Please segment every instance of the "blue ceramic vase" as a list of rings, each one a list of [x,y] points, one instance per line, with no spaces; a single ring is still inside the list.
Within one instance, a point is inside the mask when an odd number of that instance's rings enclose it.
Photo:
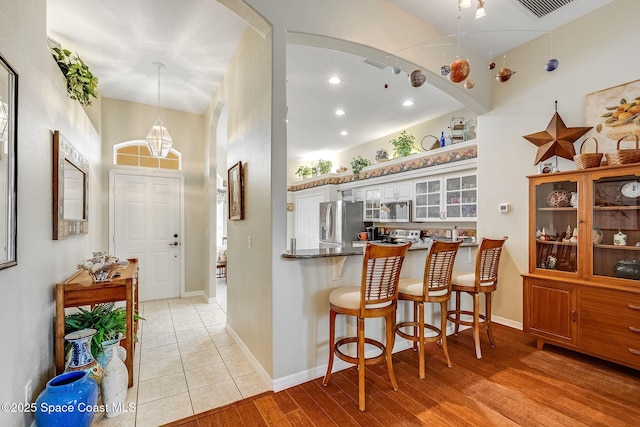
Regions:
[[[92,422],[98,399],[98,385],[89,375],[87,371],[74,371],[61,374],[50,380],[36,401],[36,408],[35,419],[37,427],[88,427]]]

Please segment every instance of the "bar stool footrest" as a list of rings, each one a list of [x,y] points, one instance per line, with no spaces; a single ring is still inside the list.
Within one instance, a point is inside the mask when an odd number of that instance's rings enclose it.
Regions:
[[[458,319],[454,316],[460,316],[464,315],[469,316],[473,318],[474,313],[472,311],[462,310],[452,310],[447,312],[447,319],[455,324],[473,327],[474,325],[473,320],[468,321],[466,320]],[[479,314],[479,320],[480,318],[479,324],[484,324],[486,321],[486,316],[483,314]]]
[[[396,329],[396,333],[403,338],[404,338],[413,342],[419,342],[420,338],[418,336],[402,331],[402,328],[410,327],[411,328],[419,328],[418,322],[402,322],[397,325]],[[424,337],[424,342],[432,342],[441,341],[442,337],[441,329],[429,324],[424,323],[425,330],[429,330],[434,332],[438,335]]]
[[[334,350],[335,355],[342,360],[356,365],[360,362],[357,357],[350,356],[341,351],[340,347],[347,344],[359,342],[357,337],[348,337],[339,340],[335,343]],[[365,357],[365,364],[368,365],[375,364],[385,360],[385,355],[386,349],[385,345],[378,341],[369,338],[365,338],[365,344],[369,344],[378,348],[382,352],[378,355],[369,357]]]

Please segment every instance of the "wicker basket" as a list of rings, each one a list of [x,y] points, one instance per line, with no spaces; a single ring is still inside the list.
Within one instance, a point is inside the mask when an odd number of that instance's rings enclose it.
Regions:
[[[573,159],[578,169],[584,169],[598,167],[600,166],[603,154],[598,152],[598,143],[597,139],[593,137],[589,137],[583,141],[580,147],[580,154],[574,155]],[[595,142],[595,153],[583,153],[584,144],[590,139],[593,139]]]
[[[627,164],[640,162],[640,155],[639,140],[638,136],[634,135],[626,135],[618,140],[616,145],[617,150],[611,153],[606,153],[606,156],[608,163],[610,166]],[[620,149],[620,142],[629,136],[635,137],[635,149]]]

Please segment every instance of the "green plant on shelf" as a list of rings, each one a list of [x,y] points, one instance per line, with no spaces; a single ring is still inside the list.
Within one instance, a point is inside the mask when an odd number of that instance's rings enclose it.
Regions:
[[[51,51],[56,62],[66,79],[67,85],[67,91],[70,98],[79,101],[82,106],[90,106],[92,102],[90,97],[97,98],[97,94],[98,78],[92,74],[88,67],[77,54],[74,54],[68,50],[57,47],[52,47]]]
[[[360,178],[359,174],[363,168],[370,165],[370,161],[360,156],[357,156],[352,159],[351,164],[354,176],[354,180],[359,180]]]
[[[308,166],[300,166],[295,173],[295,175],[299,176],[302,180],[306,177],[310,177],[312,174],[312,168]]]
[[[398,137],[390,141],[394,148],[394,158],[404,157],[420,150],[414,145],[415,138],[412,134],[408,134],[404,129]]]
[[[91,346],[91,351],[95,359],[102,351],[102,342],[117,338],[119,334],[126,335],[126,307],[115,307],[115,303],[104,303],[95,305],[92,310],[87,310],[79,307],[78,312],[71,314],[65,316],[65,334],[88,328],[96,329],[97,333],[92,337]],[[135,312],[134,315],[134,324],[139,320],[146,320]],[[134,341],[138,340],[134,333]]]
[[[327,160],[319,159],[316,166],[318,170],[319,174],[326,174],[331,172],[332,165],[331,161]]]

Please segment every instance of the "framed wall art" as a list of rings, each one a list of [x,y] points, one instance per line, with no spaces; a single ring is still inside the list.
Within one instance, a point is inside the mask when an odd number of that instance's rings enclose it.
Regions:
[[[244,201],[243,170],[242,163],[240,160],[228,170],[228,195],[229,199],[228,208],[228,220],[240,220],[244,219]]]
[[[0,53],[0,269],[17,265],[17,122],[18,100],[18,75]]]
[[[88,233],[88,218],[89,164],[71,144],[56,129],[53,136],[53,178],[52,182],[53,192],[53,240],[59,240]]]
[[[616,150],[617,141],[623,138],[628,141],[620,148],[633,148],[634,136],[640,136],[640,79],[591,93],[586,96],[585,109],[586,125],[595,127],[590,134],[600,142],[600,152],[608,152]]]

